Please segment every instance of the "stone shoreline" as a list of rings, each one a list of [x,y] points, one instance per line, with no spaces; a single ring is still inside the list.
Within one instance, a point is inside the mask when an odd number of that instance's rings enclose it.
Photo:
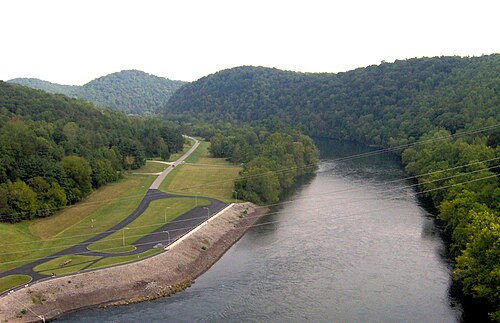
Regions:
[[[19,321],[26,322],[48,320],[80,309],[101,306],[113,306],[139,302],[172,295],[190,286],[193,281],[207,270],[259,219],[268,211],[251,203],[242,203],[233,205],[197,228],[186,237],[172,245],[167,252],[136,262],[73,275],[69,275],[37,283],[0,298],[0,321]]]

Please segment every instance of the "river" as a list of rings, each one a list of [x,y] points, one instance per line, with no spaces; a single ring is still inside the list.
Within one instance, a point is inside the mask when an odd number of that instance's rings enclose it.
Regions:
[[[411,181],[404,180],[405,175],[397,159],[387,153],[360,158],[344,158],[368,151],[364,146],[330,140],[317,140],[322,155],[318,173],[297,186],[277,207],[260,221],[190,288],[169,298],[108,309],[89,309],[65,317],[60,321],[77,322],[167,321],[174,322],[217,321],[340,322],[456,322],[461,319],[462,309],[449,296],[451,268],[445,257],[445,247],[433,217],[421,204]]]

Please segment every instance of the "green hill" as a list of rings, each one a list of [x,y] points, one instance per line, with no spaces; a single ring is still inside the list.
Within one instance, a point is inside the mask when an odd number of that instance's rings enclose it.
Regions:
[[[269,125],[290,124],[298,127],[310,135],[357,141],[382,147],[401,147],[393,150],[400,155],[408,173],[418,178],[419,188],[433,203],[451,241],[449,254],[456,261],[453,276],[466,298],[480,303],[490,314],[493,320],[500,321],[500,189],[499,185],[500,135],[500,54],[479,57],[444,57],[413,59],[388,63],[336,74],[299,73],[259,67],[239,67],[219,72],[183,86],[169,100],[165,113],[169,115],[177,114],[179,119],[191,117],[215,121],[223,120],[238,124],[264,122]],[[213,136],[213,141],[224,139]]]
[[[171,80],[135,70],[126,70],[119,72],[110,74],[96,79],[82,86],[71,86],[52,83],[38,79],[24,78],[13,79],[7,82],[15,83],[52,93],[57,93],[83,99],[91,102],[100,107],[106,107],[125,112],[126,114],[145,115],[153,115],[163,110],[164,106],[170,97],[184,82]]]
[[[8,81],[10,83],[14,83],[18,84],[35,89],[42,90],[49,93],[58,94],[63,94],[69,96],[73,96],[75,92],[78,88],[78,86],[63,85],[42,80],[34,78],[16,78]]]
[[[99,109],[87,101],[67,97],[0,81],[0,221],[9,221],[14,222],[26,219],[49,216],[62,206],[75,203],[85,197],[94,189],[118,179],[122,170],[140,168],[145,162],[145,157],[161,156],[167,160],[170,153],[177,152],[183,148],[183,137],[177,129],[168,126],[157,119],[126,116],[122,113],[105,109]]]
[[[269,68],[245,66],[222,71],[185,85],[174,94],[167,105],[166,113],[200,116],[210,119],[248,122],[276,118],[299,127],[309,135],[353,140],[381,146],[394,145],[415,139],[433,129],[446,129],[453,132],[474,124],[491,124],[500,122],[500,98],[500,55],[469,58],[447,57],[412,59],[362,68],[343,73],[333,74],[298,73]]]

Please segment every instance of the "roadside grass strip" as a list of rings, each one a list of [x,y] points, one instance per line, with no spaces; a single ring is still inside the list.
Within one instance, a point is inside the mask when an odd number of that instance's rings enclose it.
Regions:
[[[117,182],[109,184],[97,190],[80,203],[64,209],[48,218],[44,218],[12,224],[0,222],[0,272],[31,262],[36,259],[48,256],[73,245],[84,241],[101,232],[108,230],[115,225],[120,222],[136,209],[154,179],[152,176],[125,176],[125,178]]]
[[[152,201],[144,213],[131,223],[127,227],[112,234],[88,246],[88,250],[111,253],[117,253],[124,252],[123,247],[130,248],[132,243],[161,227],[167,223],[175,219],[179,216],[187,212],[195,207],[195,199],[177,198],[170,198],[160,200]],[[197,200],[198,206],[209,205],[209,201],[199,198]]]
[[[168,160],[169,162],[173,162],[175,161],[185,153],[189,150],[194,143],[195,142],[190,139],[187,139],[189,143],[184,144],[183,149],[183,150],[177,153],[175,153],[171,154],[169,159]]]
[[[200,165],[181,165],[175,168],[160,186],[160,190],[171,193],[183,195],[196,196],[203,196],[215,198],[225,202],[233,202],[232,195],[232,191],[234,188],[234,182],[239,176],[240,168],[234,167],[215,167]]]
[[[122,263],[130,262],[156,254],[161,252],[164,250],[161,248],[154,248],[141,253],[135,255],[125,256],[120,256],[106,257],[91,265],[89,268],[90,269],[100,268]]]
[[[0,293],[6,291],[15,287],[29,283],[32,279],[32,277],[25,275],[9,275],[0,279]]]
[[[33,268],[34,271],[44,275],[48,275],[49,276],[53,274],[60,275],[77,272],[78,271],[84,269],[90,265],[97,260],[101,259],[103,257],[97,256],[71,255],[63,256],[48,261]]]
[[[210,142],[200,142],[199,147],[185,160],[186,164],[179,165],[167,176],[159,188],[162,191],[175,194],[191,196],[204,196],[218,199],[224,202],[234,202],[233,196],[234,182],[239,177],[239,173],[243,168],[230,163],[223,158],[213,158],[209,152]]]
[[[196,150],[191,153],[185,160],[186,163],[194,163],[198,162],[199,159],[208,152],[208,148],[210,147],[210,142],[202,141],[200,141],[200,143]]]
[[[136,174],[147,173],[159,173],[166,169],[169,165],[157,162],[147,160],[145,165],[139,169],[135,170],[133,170],[130,172]]]

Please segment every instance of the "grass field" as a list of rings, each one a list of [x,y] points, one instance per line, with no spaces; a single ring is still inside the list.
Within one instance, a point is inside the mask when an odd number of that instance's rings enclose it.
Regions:
[[[95,191],[83,201],[60,211],[50,217],[13,224],[0,223],[0,272],[5,271],[47,256],[88,239],[93,236],[109,229],[127,217],[139,204],[155,177],[146,175],[126,175],[122,180],[107,185]],[[241,168],[233,165],[221,158],[212,158],[208,150],[210,143],[201,141],[199,148],[186,160],[186,164],[177,166],[160,186],[161,190],[184,195],[199,196],[198,205],[209,205],[208,201],[202,199],[201,196],[213,197],[228,202],[232,202],[232,188]],[[116,253],[135,249],[130,244],[194,207],[194,199],[178,198],[154,201],[142,215],[129,225],[127,230],[121,230],[90,246],[93,251],[114,248]],[[150,255],[152,251],[133,256],[118,256],[106,258],[83,256],[68,256],[55,259],[38,266],[36,270],[44,274],[61,274],[78,271],[88,267],[105,266],[131,260]],[[26,276],[11,275],[0,281],[0,286],[15,286],[27,282],[30,278]],[[149,161],[139,172],[160,172],[166,165]],[[184,152],[188,150],[191,145],[185,145]],[[63,264],[71,259],[70,263]]]
[[[47,275],[49,276],[53,274],[60,275],[71,273],[84,269],[89,266],[94,262],[102,258],[98,256],[69,255],[56,258],[48,261],[35,267],[33,270],[41,274]]]
[[[199,147],[186,160],[186,164],[177,166],[169,175],[160,186],[160,190],[167,192],[184,195],[195,196],[195,195],[216,198],[226,202],[233,202],[232,193],[234,186],[234,180],[238,178],[241,167],[236,166],[228,162],[223,158],[217,158],[211,157],[208,149],[211,143],[207,142],[201,142]]]
[[[4,271],[46,256],[87,239],[100,232],[107,230],[125,218],[136,208],[154,179],[152,176],[130,175],[117,182],[109,184],[94,192],[82,202],[67,208],[50,217],[31,221],[26,221],[14,224],[0,223],[0,271]]]
[[[113,253],[128,251],[123,249],[122,247],[130,248],[130,244],[183,214],[195,207],[195,200],[186,198],[169,198],[169,199],[153,201],[144,213],[130,224],[127,228],[114,233],[91,245],[87,248],[94,251],[108,252]],[[208,205],[209,201],[198,198],[198,205]],[[164,235],[158,236],[158,240],[167,239]]]
[[[161,172],[167,168],[169,166],[166,164],[149,160],[147,160],[145,165],[144,166],[137,170],[132,171],[132,173],[157,173]]]
[[[0,293],[8,290],[15,287],[29,283],[31,281],[31,277],[26,275],[9,275],[0,279]]]
[[[156,248],[158,249],[151,249],[139,254],[127,256],[120,256],[108,257],[100,260],[94,264],[89,267],[89,269],[91,269],[109,266],[116,264],[128,262],[136,260],[156,254],[164,250],[160,248]]]

